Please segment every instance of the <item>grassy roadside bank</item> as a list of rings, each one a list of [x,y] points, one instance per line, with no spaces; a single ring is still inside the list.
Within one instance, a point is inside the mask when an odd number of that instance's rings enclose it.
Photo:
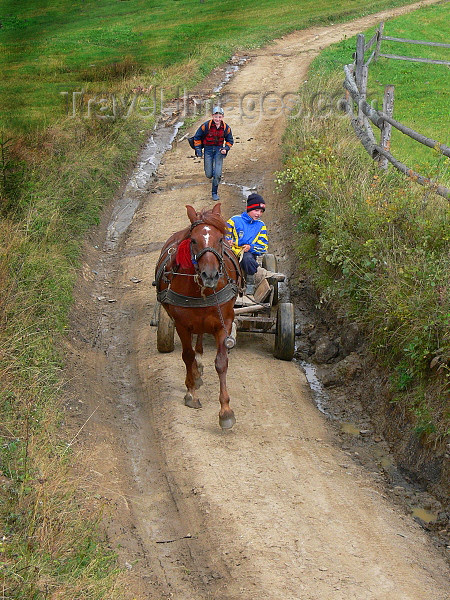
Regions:
[[[381,57],[378,61],[370,65],[369,72],[367,99],[375,108],[382,109],[384,88],[387,84],[395,84],[394,118],[420,133],[447,145],[450,143],[449,134],[450,95],[448,66],[396,60]],[[388,21],[383,32],[386,36],[443,43],[448,43],[449,28],[442,25],[450,20],[450,3],[440,3]],[[417,143],[393,128],[391,142],[392,151],[398,159],[427,177],[434,178],[448,186],[450,182],[450,171],[447,158],[439,155],[432,149]],[[337,71],[342,71],[343,65],[351,63],[356,47],[356,36],[326,48],[316,60],[313,67],[316,72],[320,72],[322,77],[327,77]],[[446,48],[382,41],[381,53],[450,61],[450,49]],[[375,32],[375,27],[364,32],[368,41]],[[366,58],[371,54],[368,50]]]
[[[85,119],[89,94],[129,94],[137,87],[148,89],[164,84],[169,96],[178,85],[190,87],[231,54],[234,48],[256,46],[293,29],[317,23],[334,22],[405,2],[368,2],[364,6],[352,0],[331,8],[327,2],[305,2],[299,14],[297,3],[268,0],[244,7],[229,0],[214,4],[167,0],[154,7],[143,1],[121,2],[108,1],[76,3],[60,0],[49,5],[34,1],[1,4],[0,42],[6,58],[5,76],[1,83],[3,147],[1,170],[0,276],[0,358],[2,427],[0,516],[2,523],[2,590],[5,597],[30,600],[54,597],[69,600],[125,597],[126,593],[119,585],[114,554],[104,545],[95,523],[102,505],[80,481],[74,481],[71,465],[77,462],[68,443],[61,406],[62,362],[59,348],[66,326],[85,231],[97,223],[102,207],[113,197],[154,120],[135,113],[129,119]],[[76,116],[67,118],[64,94],[84,89],[86,98],[76,97]],[[204,40],[205,22],[213,35]],[[90,520],[85,518],[98,508],[98,514]],[[95,109],[100,116],[101,103]]]
[[[431,193],[393,170],[385,172],[378,169],[359,144],[346,116],[340,113],[336,102],[334,108],[314,111],[305,110],[300,117],[292,121],[285,135],[285,168],[277,176],[278,185],[291,187],[291,207],[296,216],[299,235],[299,259],[321,294],[322,301],[360,324],[365,331],[374,355],[390,374],[389,402],[405,417],[409,428],[403,435],[411,435],[424,448],[433,449],[439,457],[445,455],[450,423],[448,399],[450,378],[449,297],[450,271],[449,248],[450,214],[448,201]],[[301,98],[318,98],[324,89],[335,91],[335,98],[342,96],[342,65],[350,62],[353,39],[326,50],[311,66],[308,86],[301,89]],[[402,32],[402,37],[414,38],[418,31],[409,24],[422,23],[422,39],[433,39],[436,23],[444,21],[449,6],[442,5],[425,9],[417,14],[398,18],[387,24],[387,29]],[[444,131],[440,102],[442,98],[439,87],[431,109],[424,111],[424,125],[429,133]],[[408,94],[404,91],[398,112],[408,115]],[[441,157],[436,156],[430,169],[442,170]],[[383,65],[378,65],[377,75],[384,83]],[[427,64],[426,80],[432,81],[431,67]],[[385,77],[390,78],[395,67],[390,64]],[[409,63],[401,66],[402,73],[408,70]],[[418,73],[414,65],[410,72]]]
[[[65,334],[84,232],[97,221],[101,207],[116,193],[124,173],[134,159],[134,145],[140,123],[126,129],[118,127],[92,132],[73,147],[73,134],[68,141],[59,136],[51,140],[64,154],[60,164],[51,157],[33,166],[34,171],[24,178],[28,194],[20,196],[20,206],[16,202],[14,214],[0,221],[0,318],[1,432],[2,440],[0,465],[1,477],[0,516],[3,536],[1,582],[5,598],[36,599],[55,597],[71,600],[78,598],[117,598],[114,587],[119,574],[114,553],[107,547],[97,526],[102,507],[80,472],[76,480],[74,467],[79,461],[69,444],[73,432],[65,427],[65,418],[62,405],[63,365],[60,344]]]

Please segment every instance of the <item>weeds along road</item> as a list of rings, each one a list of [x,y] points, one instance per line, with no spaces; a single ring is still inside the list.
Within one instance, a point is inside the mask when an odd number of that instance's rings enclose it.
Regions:
[[[449,598],[446,564],[418,524],[388,502],[372,475],[359,467],[338,447],[323,415],[316,409],[303,373],[297,365],[273,359],[270,336],[238,336],[238,346],[230,354],[228,384],[237,423],[230,432],[222,432],[218,424],[218,381],[214,367],[214,349],[206,346],[204,384],[199,393],[204,407],[197,411],[184,407],[184,370],[178,340],[173,354],[157,354],[155,329],[149,325],[156,299],[151,283],[159,249],[172,232],[187,226],[186,203],[198,209],[210,204],[210,185],[185,141],[166,154],[153,189],[142,202],[119,247],[102,251],[105,227],[87,242],[85,268],[76,293],[72,337],[67,347],[70,403],[68,408],[81,423],[89,417],[78,437],[82,456],[91,480],[87,483],[108,501],[106,529],[127,570],[125,582],[130,598],[142,599],[317,600],[442,600]],[[219,188],[224,216],[244,210],[243,187],[254,187],[266,197],[268,208],[264,216],[269,229],[272,252],[281,257],[280,269],[292,273],[289,223],[282,200],[273,191],[273,172],[280,167],[280,140],[285,124],[284,117],[240,120],[236,109],[225,114],[237,142],[224,163],[224,181]],[[298,90],[312,58],[325,46],[387,18],[386,12],[346,24],[294,33],[263,49],[251,53],[251,58],[225,89],[240,96],[250,91],[283,93]]]

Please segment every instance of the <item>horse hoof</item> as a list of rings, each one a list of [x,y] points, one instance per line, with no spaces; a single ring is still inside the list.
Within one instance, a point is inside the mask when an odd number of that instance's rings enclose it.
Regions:
[[[202,406],[199,400],[193,397],[192,393],[187,393],[185,396],[184,401],[185,399],[185,405],[191,408],[198,409],[202,407]]]
[[[223,430],[230,429],[231,429],[236,422],[234,415],[233,415],[223,418],[219,416],[219,423],[221,427]]]

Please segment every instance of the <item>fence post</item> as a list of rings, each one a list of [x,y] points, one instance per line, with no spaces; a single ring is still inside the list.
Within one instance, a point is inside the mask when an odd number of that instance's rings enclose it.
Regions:
[[[363,67],[364,65],[364,54],[365,38],[364,34],[357,34],[356,57],[355,63],[356,75],[356,84],[359,91],[360,89]]]
[[[350,93],[347,89],[345,92],[345,98],[346,110],[347,114],[351,116],[353,119],[353,101]]]
[[[390,117],[393,117],[394,101],[394,93],[395,85],[387,85],[385,88],[383,103],[383,113]],[[381,148],[389,152],[390,152],[391,140],[391,124],[386,121],[383,121],[383,125],[381,129],[381,135],[380,144]],[[388,160],[382,155],[379,160],[379,167],[386,170],[388,166]]]
[[[346,88],[345,91],[346,113],[353,118],[354,114],[354,110],[353,101],[352,97],[350,93]],[[354,64],[351,64],[347,66],[349,70],[353,80],[354,78]]]
[[[363,125],[367,118],[362,110],[362,103],[366,101],[367,91],[368,73],[369,69],[367,65],[362,65],[362,71],[360,85],[359,87],[360,97],[361,98],[358,113],[358,121],[360,125]]]
[[[384,28],[384,22],[381,22],[378,29],[377,34],[377,42],[373,60],[376,62],[378,58],[380,51],[382,39],[382,36]]]

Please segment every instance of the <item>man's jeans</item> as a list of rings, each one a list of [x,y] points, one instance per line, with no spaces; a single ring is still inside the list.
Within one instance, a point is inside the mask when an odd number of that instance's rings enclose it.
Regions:
[[[204,168],[206,177],[210,179],[212,178],[212,192],[213,194],[217,193],[218,185],[221,179],[223,158],[225,155],[220,152],[221,147],[217,146],[204,146]]]

